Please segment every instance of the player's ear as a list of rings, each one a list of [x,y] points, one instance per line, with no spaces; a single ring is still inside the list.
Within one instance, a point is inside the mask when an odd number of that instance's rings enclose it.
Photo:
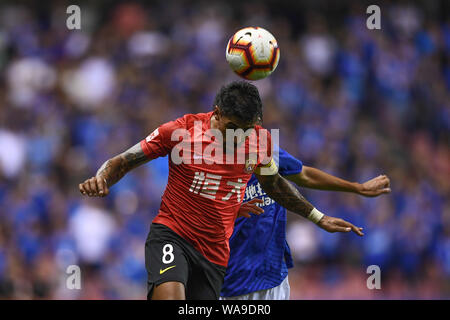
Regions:
[[[258,115],[257,117],[256,124],[262,126],[262,117]]]
[[[221,114],[220,111],[219,107],[217,106],[218,105],[214,106],[214,108],[213,115],[217,118],[215,119],[219,119]]]

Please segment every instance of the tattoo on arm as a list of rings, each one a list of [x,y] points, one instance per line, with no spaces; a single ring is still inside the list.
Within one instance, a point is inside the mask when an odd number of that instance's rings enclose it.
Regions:
[[[119,181],[126,173],[140,165],[145,163],[149,161],[149,160],[144,153],[139,143],[138,143],[126,151],[106,161],[97,171],[96,175],[101,177],[106,180],[107,186],[109,187]]]
[[[274,200],[285,208],[306,218],[310,213],[314,206],[305,199],[296,188],[296,187],[287,180],[277,173],[277,174],[269,176],[257,175],[257,177],[262,187],[267,194]]]

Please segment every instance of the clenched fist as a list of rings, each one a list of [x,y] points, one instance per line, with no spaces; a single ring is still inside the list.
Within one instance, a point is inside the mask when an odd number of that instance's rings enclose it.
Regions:
[[[367,181],[360,185],[358,192],[361,195],[369,197],[375,197],[382,194],[391,192],[390,183],[390,179],[385,175],[381,175],[377,177]]]

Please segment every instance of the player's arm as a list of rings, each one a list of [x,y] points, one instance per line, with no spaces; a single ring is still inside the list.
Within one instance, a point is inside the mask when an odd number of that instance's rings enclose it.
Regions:
[[[302,196],[295,186],[291,184],[288,180],[284,178],[277,172],[275,174],[267,175],[261,175],[255,172],[259,182],[266,193],[274,200],[285,208],[306,218],[314,222],[323,229],[329,232],[348,232],[352,231],[361,236],[363,235],[362,228],[359,228],[348,222],[339,218],[327,216],[320,212],[309,202]]]
[[[145,155],[140,143],[138,143],[124,152],[106,161],[98,170],[95,176],[88,179],[79,185],[79,190],[84,195],[105,197],[109,192],[109,188],[120,180],[127,172],[151,160]]]
[[[313,167],[303,166],[302,171],[296,174],[285,176],[285,177],[299,186],[315,189],[332,191],[351,192],[358,194],[369,197],[374,197],[382,194],[391,192],[389,178],[385,175],[381,175],[363,183],[351,182],[334,176]]]
[[[168,122],[160,126],[144,139],[126,151],[106,161],[98,170],[95,177],[89,179],[79,185],[79,190],[83,195],[94,196],[106,196],[109,192],[109,188],[120,180],[127,172],[153,159],[167,155],[171,150],[180,140],[172,140],[171,136],[173,131],[183,127],[184,123],[184,118],[180,118],[173,121]]]

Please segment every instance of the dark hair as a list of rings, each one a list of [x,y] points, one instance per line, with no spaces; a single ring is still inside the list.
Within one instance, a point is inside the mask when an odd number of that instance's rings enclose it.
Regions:
[[[257,87],[250,83],[245,81],[234,81],[221,87],[214,100],[214,104],[218,106],[223,115],[236,117],[246,123],[262,122],[262,103]]]

